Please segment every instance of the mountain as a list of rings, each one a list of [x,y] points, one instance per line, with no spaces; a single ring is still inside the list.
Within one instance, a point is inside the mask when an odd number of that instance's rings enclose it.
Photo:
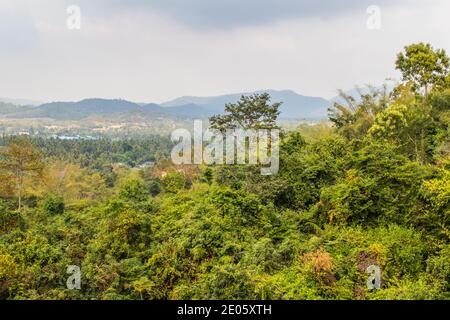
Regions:
[[[281,111],[280,118],[296,118],[317,119],[326,117],[327,113],[327,108],[332,104],[327,100],[319,97],[303,96],[291,90],[261,90],[261,91],[223,95],[210,97],[205,97],[185,96],[160,104],[164,107],[169,108],[185,106],[188,109],[194,106],[197,113],[201,110],[205,112],[209,115],[223,112],[225,104],[237,102],[242,95],[266,92],[270,94],[272,98],[272,102],[283,102],[280,111]],[[203,110],[199,108],[200,106]]]
[[[141,112],[156,112],[162,108],[157,105],[148,104],[144,106],[124,100],[112,99],[113,100],[103,99],[87,99],[77,102],[56,102],[46,103],[39,106],[16,113],[8,114],[9,118],[17,117],[18,118],[49,118],[59,120],[80,120],[92,116],[109,116],[117,114],[121,114]]]
[[[32,107],[26,106],[17,105],[10,103],[8,103],[0,101],[0,115],[5,115],[12,114],[29,110]]]
[[[142,111],[146,112],[157,113],[161,113],[165,112],[165,109],[160,106],[160,105],[152,103],[148,104],[146,104],[142,105]]]
[[[118,99],[86,99],[76,102],[52,102],[34,106],[19,107],[12,104],[6,104],[0,105],[0,114],[9,118],[25,119],[30,118],[46,118],[58,120],[80,120],[92,117],[117,117],[135,119],[137,115],[140,118],[157,117],[180,118],[203,118],[224,112],[224,108],[227,103],[236,103],[242,95],[266,92],[270,94],[273,102],[282,102],[280,118],[301,119],[321,119],[326,117],[328,108],[331,103],[323,98],[300,95],[290,90],[265,90],[248,93],[239,93],[210,97],[182,97],[158,105],[153,103],[145,104]]]
[[[188,117],[193,117],[202,118],[211,116],[217,113],[222,113],[225,107],[219,108],[216,110],[211,110],[204,106],[191,103],[186,104],[168,107],[164,107],[163,110],[173,115]]]

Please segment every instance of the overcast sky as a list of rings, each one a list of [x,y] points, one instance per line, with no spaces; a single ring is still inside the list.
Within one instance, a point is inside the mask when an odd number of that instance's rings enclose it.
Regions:
[[[346,89],[365,84],[380,85],[386,78],[399,76],[394,68],[395,56],[406,44],[423,41],[450,52],[450,0],[375,0],[371,1],[257,0],[70,0],[0,0],[0,97],[22,98],[43,101],[77,100],[89,97],[120,98],[140,102],[160,102],[184,95],[206,96],[263,89],[291,89],[301,94],[326,97],[335,96],[338,88]],[[68,5],[77,5],[81,10],[81,29],[72,31],[66,27]],[[381,11],[381,29],[368,29],[368,5],[377,5]]]

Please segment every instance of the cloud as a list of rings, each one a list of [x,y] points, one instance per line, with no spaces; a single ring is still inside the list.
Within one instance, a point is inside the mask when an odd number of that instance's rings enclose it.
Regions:
[[[32,48],[38,41],[37,32],[30,15],[24,6],[16,5],[12,1],[5,0],[0,6],[0,43],[3,54],[17,54],[24,53]]]
[[[450,49],[450,25],[447,15],[450,10],[450,3],[446,0],[437,1],[415,0],[406,5],[381,6],[382,30],[370,30],[366,28],[367,8],[352,7],[350,11],[338,10],[337,14],[316,8],[303,16],[286,16],[278,12],[266,19],[255,18],[254,23],[236,22],[201,28],[177,18],[183,9],[150,8],[148,4],[133,2],[106,4],[106,0],[87,1],[25,0],[11,0],[9,9],[1,1],[0,12],[14,12],[18,20],[8,21],[4,26],[8,37],[20,39],[15,45],[2,40],[0,51],[0,69],[5,76],[0,78],[0,96],[18,97],[44,101],[53,100],[76,100],[88,97],[121,98],[145,102],[159,102],[183,95],[211,95],[271,88],[276,89],[292,89],[302,94],[332,97],[338,88],[349,89],[355,85],[369,83],[377,85],[387,77],[398,75],[394,69],[395,54],[407,44],[419,41],[429,42],[436,47]],[[66,28],[66,4],[80,4],[82,15],[81,30],[71,31]],[[286,13],[289,9],[277,9]],[[208,15],[200,10],[198,14]]]
[[[327,1],[307,0],[130,0],[126,1],[116,0],[101,0],[97,1],[79,0],[81,6],[96,6],[102,14],[119,14],[149,10],[171,17],[177,21],[195,29],[214,28],[218,29],[267,24],[286,19],[321,18],[326,19],[343,13],[347,14],[351,11],[363,11],[375,1],[371,0],[331,0]],[[402,2],[405,0],[377,0],[376,5],[383,6],[394,5]]]

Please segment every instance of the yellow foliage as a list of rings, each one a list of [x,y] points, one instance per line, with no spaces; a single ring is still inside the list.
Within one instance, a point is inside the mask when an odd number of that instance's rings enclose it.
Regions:
[[[318,249],[318,250],[304,254],[301,259],[303,263],[311,266],[315,274],[319,274],[323,272],[331,272],[334,266],[332,256],[321,248]]]
[[[41,193],[48,193],[55,194],[62,197],[67,201],[73,201],[85,199],[94,199],[100,197],[106,190],[106,185],[102,176],[98,173],[92,173],[76,164],[67,163],[62,161],[57,161],[48,167],[45,174],[45,189],[41,189]]]

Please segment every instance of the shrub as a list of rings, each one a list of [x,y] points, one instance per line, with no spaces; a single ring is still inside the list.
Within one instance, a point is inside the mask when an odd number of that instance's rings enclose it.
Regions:
[[[44,212],[50,215],[54,215],[63,214],[65,209],[65,205],[63,199],[60,197],[54,196],[50,195],[52,196],[47,196],[44,200],[43,204],[43,208]]]

